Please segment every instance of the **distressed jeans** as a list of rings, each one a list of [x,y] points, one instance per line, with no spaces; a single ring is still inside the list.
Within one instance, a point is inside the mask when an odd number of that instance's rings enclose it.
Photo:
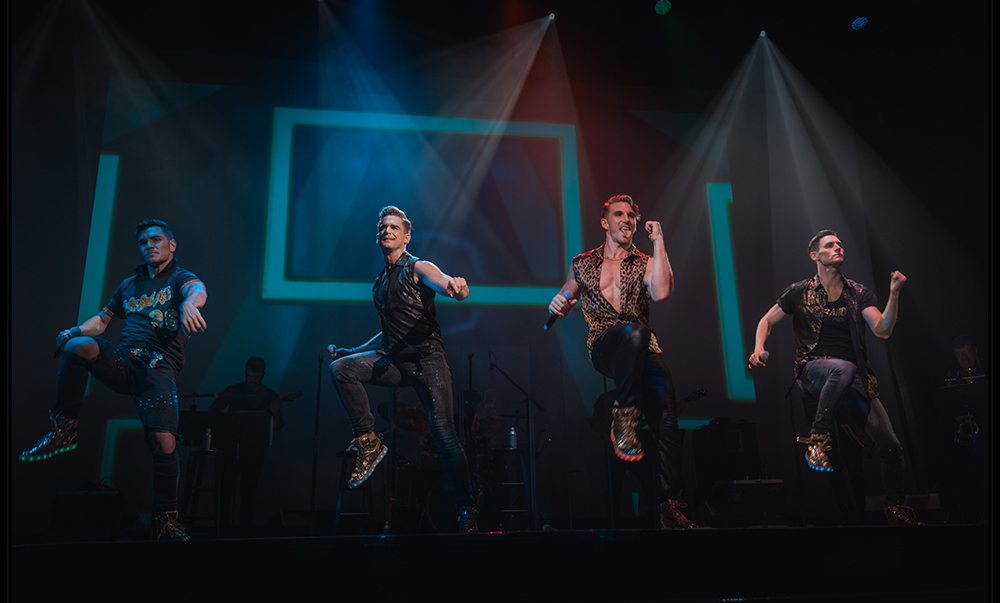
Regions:
[[[62,353],[58,375],[55,411],[69,418],[78,418],[86,389],[88,373],[116,393],[131,395],[146,435],[146,441],[151,449],[154,466],[154,513],[177,510],[180,467],[177,449],[167,455],[153,452],[149,433],[154,432],[172,433],[180,442],[178,431],[178,407],[175,369],[162,359],[154,360],[147,355],[137,356],[123,346],[95,337],[100,350],[98,356],[88,362],[81,357],[71,353]]]
[[[800,375],[799,385],[807,394],[817,397],[818,403],[816,414],[811,430],[812,434],[827,434],[831,432],[834,422],[834,410],[838,404],[844,405],[854,423],[863,427],[864,431],[875,444],[879,452],[887,505],[903,504],[904,496],[903,478],[904,462],[901,446],[893,430],[886,412],[878,398],[868,399],[852,385],[858,369],[853,362],[836,358],[817,358],[806,363]]]
[[[354,354],[340,358],[331,363],[330,370],[337,393],[351,420],[354,437],[374,431],[374,419],[364,384],[388,387],[413,386],[427,414],[433,439],[443,462],[447,480],[459,506],[473,506],[467,459],[454,425],[451,374],[444,351],[418,351],[411,348],[391,358],[383,349]]]

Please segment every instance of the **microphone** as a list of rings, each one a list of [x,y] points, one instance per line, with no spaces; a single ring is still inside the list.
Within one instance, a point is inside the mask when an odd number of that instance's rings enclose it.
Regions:
[[[759,357],[759,358],[762,362],[766,362],[768,360],[769,356],[769,351],[764,350],[766,351],[762,351]]]
[[[494,369],[496,366],[492,358],[492,352],[488,352],[488,359],[491,377],[491,381],[494,377]]]
[[[68,335],[65,340],[60,342],[57,337],[57,347],[54,352],[53,357],[54,359],[59,357],[62,353],[63,347],[68,341],[74,337],[78,337],[82,335],[82,330],[77,326],[75,326],[68,330]],[[60,337],[62,334],[60,332]]]
[[[543,330],[547,331],[554,325],[556,321],[559,317],[557,314],[551,313],[547,321],[543,327]],[[568,291],[564,291],[563,295],[567,300],[571,299]]]

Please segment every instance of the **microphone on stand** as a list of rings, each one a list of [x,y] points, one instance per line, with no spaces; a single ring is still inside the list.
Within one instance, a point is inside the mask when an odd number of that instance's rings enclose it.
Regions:
[[[557,314],[551,313],[547,321],[543,327],[543,330],[547,331],[554,325],[556,321],[559,317]],[[567,300],[571,299],[569,291],[564,291],[563,295]]]

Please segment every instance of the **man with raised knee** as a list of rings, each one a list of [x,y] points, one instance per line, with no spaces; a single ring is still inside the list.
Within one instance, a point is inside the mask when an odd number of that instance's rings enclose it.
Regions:
[[[39,461],[76,448],[79,416],[89,373],[115,392],[132,396],[152,454],[154,469],[153,533],[156,540],[189,540],[177,517],[179,462],[177,451],[178,435],[178,409],[175,374],[183,368],[185,344],[193,333],[203,331],[207,326],[200,310],[208,299],[204,284],[191,272],[178,266],[173,256],[177,245],[169,225],[162,221],[149,219],[138,222],[135,232],[138,247],[144,263],[136,268],[136,274],[122,282],[102,311],[82,324],[60,332],[56,341],[61,354],[55,406],[49,413],[53,428],[19,457],[21,461]],[[112,318],[121,318],[125,321],[118,345],[100,338]]]
[[[646,221],[645,229],[653,246],[652,257],[637,249],[632,241],[640,219],[638,206],[629,195],[617,195],[603,205],[601,224],[606,233],[605,244],[574,258],[567,280],[548,307],[552,316],[565,317],[579,300],[588,328],[587,343],[594,368],[613,381],[619,394],[613,405],[610,437],[614,453],[624,461],[639,461],[644,455],[636,431],[643,416],[656,437],[657,472],[656,489],[661,525],[664,529],[698,527],[682,513],[683,482],[680,432],[677,421],[677,406],[671,375],[663,359],[656,335],[648,325],[651,302],[669,299],[673,291],[674,281],[660,222]]]
[[[427,414],[434,442],[444,463],[445,475],[458,507],[458,528],[464,532],[477,532],[477,511],[472,497],[466,456],[454,425],[451,376],[436,314],[435,295],[440,293],[461,301],[469,296],[469,288],[464,278],[448,276],[431,262],[417,258],[407,252],[406,247],[411,238],[411,224],[403,211],[394,206],[387,206],[379,213],[376,241],[384,255],[385,267],[376,279],[373,289],[374,302],[383,329],[363,345],[353,348],[327,347],[333,359],[330,369],[337,393],[351,420],[357,459],[348,486],[355,488],[367,480],[388,451],[374,432],[374,420],[363,384],[394,387],[406,385],[414,387]]]
[[[917,524],[911,509],[904,506],[903,471],[903,453],[878,396],[878,385],[868,357],[865,336],[865,324],[879,339],[888,339],[894,328],[898,314],[899,292],[907,278],[897,270],[890,275],[890,294],[884,311],[879,311],[876,297],[870,289],[842,276],[841,270],[845,257],[844,247],[834,230],[820,230],[809,242],[807,251],[817,270],[816,276],[788,286],[774,305],[759,321],[755,339],[755,349],[748,362],[752,368],[766,365],[768,353],[763,348],[772,328],[786,316],[792,315],[796,351],[795,377],[803,392],[818,398],[817,408],[809,436],[797,440],[807,445],[806,459],[810,469],[826,472],[834,470],[829,458],[835,409],[842,404],[856,424],[861,425],[879,449],[886,497],[885,514],[889,524]]]

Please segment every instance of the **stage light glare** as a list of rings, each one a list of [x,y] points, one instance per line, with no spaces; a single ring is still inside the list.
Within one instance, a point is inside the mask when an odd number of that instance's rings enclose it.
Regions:
[[[666,14],[670,11],[672,7],[672,3],[668,0],[658,0],[655,5],[654,9],[657,14],[662,15]]]
[[[759,37],[766,37],[766,30],[761,30],[759,35],[761,36]]]
[[[555,15],[554,13],[550,13],[549,18],[550,21],[553,21],[555,19]]]
[[[863,29],[868,23],[868,18],[863,16],[854,20],[851,25],[852,29],[857,30]]]

